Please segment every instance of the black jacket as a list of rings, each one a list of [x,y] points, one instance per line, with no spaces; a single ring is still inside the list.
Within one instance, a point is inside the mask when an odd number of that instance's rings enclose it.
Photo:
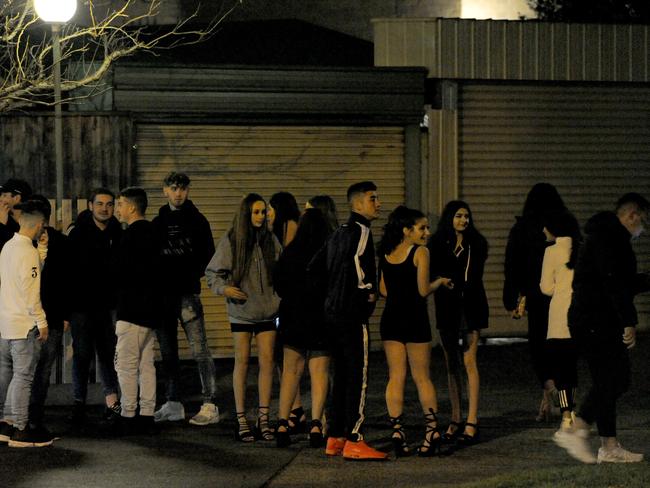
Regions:
[[[631,235],[613,212],[603,212],[593,216],[585,226],[585,241],[579,252],[574,275],[572,300],[568,317],[572,337],[581,338],[587,331],[620,342],[623,328],[637,325],[637,314],[633,301],[635,295],[650,288],[650,281],[647,274],[637,274],[636,258],[630,241]]]
[[[19,231],[19,225],[14,218],[10,214],[7,224],[0,224],[0,251],[5,243],[9,241],[13,237],[15,233]]]
[[[71,295],[69,291],[70,281],[69,265],[72,258],[70,254],[69,238],[54,228],[47,227],[48,239],[48,253],[41,274],[41,302],[47,318],[49,328],[63,330],[63,320],[69,320]]]
[[[160,248],[154,228],[151,222],[144,220],[135,221],[124,231],[117,255],[115,269],[117,288],[117,320],[123,320],[143,327],[155,328],[159,327],[160,291],[166,284],[161,283]]]
[[[152,221],[156,230],[161,246],[161,264],[163,268],[172,272],[175,278],[165,285],[167,290],[179,295],[200,293],[201,286],[200,281],[206,267],[215,252],[215,248],[212,233],[208,221],[198,210],[191,201],[187,200],[179,209],[173,210],[168,204],[161,207],[158,215]]]
[[[338,228],[329,238],[325,247],[317,253],[308,268],[310,276],[319,282],[325,296],[324,311],[326,320],[329,324],[338,325],[366,323],[374,310],[375,302],[368,302],[369,294],[377,294],[377,274],[374,247],[369,221],[359,214],[352,212],[349,220]],[[360,244],[364,244],[358,258],[360,270],[357,270],[355,259]]]
[[[79,215],[69,234],[71,261],[71,287],[72,307],[73,311],[87,312],[96,309],[109,310],[114,309],[116,304],[114,275],[112,268],[115,259],[116,251],[122,236],[122,227],[115,217],[110,218],[106,229],[102,230],[97,227],[89,210],[84,210]]]
[[[539,285],[545,249],[549,245],[544,235],[542,222],[534,219],[519,217],[510,231],[506,248],[504,268],[505,281],[503,291],[503,303],[506,310],[514,310],[517,306],[518,295],[526,296],[527,304],[543,302],[547,308],[551,300],[541,293]]]
[[[428,244],[430,255],[430,275],[432,279],[436,277],[443,277],[452,279],[454,285],[453,290],[440,286],[434,295],[436,307],[436,328],[441,329],[458,329],[461,325],[461,318],[464,314],[468,327],[472,330],[487,328],[488,324],[489,309],[483,282],[484,265],[487,258],[488,246],[484,238],[478,236],[474,242],[464,243],[469,253],[469,264],[467,272],[467,281],[465,281],[465,267],[461,265],[453,252],[456,243],[437,238],[433,235]]]

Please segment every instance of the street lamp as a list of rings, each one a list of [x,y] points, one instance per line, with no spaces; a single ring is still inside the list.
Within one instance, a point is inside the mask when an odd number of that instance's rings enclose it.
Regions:
[[[34,7],[38,16],[45,22],[51,24],[52,38],[55,115],[54,125],[55,133],[55,154],[56,176],[56,223],[58,228],[62,226],[62,219],[63,181],[64,177],[63,166],[63,145],[61,99],[61,75],[60,62],[61,58],[59,34],[62,25],[69,21],[75,13],[77,5],[76,0],[34,0]]]

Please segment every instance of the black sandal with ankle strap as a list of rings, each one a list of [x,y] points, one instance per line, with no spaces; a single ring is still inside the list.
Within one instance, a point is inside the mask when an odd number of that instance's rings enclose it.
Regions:
[[[399,417],[389,417],[390,422],[393,430],[392,432],[391,439],[396,457],[405,457],[411,455],[411,452],[409,448],[406,440],[406,436],[403,428],[402,417],[398,416]]]
[[[297,434],[305,432],[307,422],[305,413],[303,407],[298,407],[290,411],[289,418],[288,416],[289,432],[292,434]]]
[[[458,436],[458,444],[464,446],[470,446],[475,444],[479,442],[479,428],[477,423],[466,422],[464,427],[470,427],[474,428],[474,435],[467,434],[469,433],[464,432]]]
[[[321,421],[317,419],[311,419],[309,438],[310,447],[315,448],[319,448],[325,446],[325,438],[323,434],[323,426]],[[314,427],[318,429],[317,431],[313,431]]]
[[[236,412],[237,422],[237,427],[235,431],[235,439],[241,442],[249,443],[254,441],[255,439],[254,435],[250,428],[250,427],[246,418],[245,412]]]
[[[269,406],[258,406],[258,416],[256,426],[256,432],[258,439],[268,441],[274,440],[275,436],[273,431],[269,425]]]
[[[461,422],[451,421],[448,426],[446,432],[442,436],[442,442],[446,444],[451,444],[455,443],[458,437],[461,433],[463,428],[463,423]],[[454,427],[450,433],[449,431],[452,426]]]
[[[291,444],[291,440],[289,430],[289,425],[287,419],[278,419],[278,427],[275,433],[276,446],[280,448],[284,448],[289,446]],[[282,426],[285,430],[279,430]]]
[[[425,435],[422,443],[418,450],[418,455],[421,457],[431,457],[436,455],[440,450],[440,446],[442,441],[442,437],[438,429],[437,415],[432,408],[429,408],[429,413],[424,415],[426,428]]]

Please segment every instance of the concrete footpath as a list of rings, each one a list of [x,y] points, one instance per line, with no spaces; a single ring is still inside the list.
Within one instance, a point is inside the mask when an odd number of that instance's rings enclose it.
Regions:
[[[556,416],[551,423],[539,424],[534,420],[541,394],[535,385],[525,343],[501,345],[482,345],[479,352],[481,379],[480,427],[482,440],[479,444],[444,457],[391,459],[385,462],[352,462],[337,458],[327,458],[322,451],[309,448],[305,436],[295,436],[295,443],[288,449],[279,449],[271,442],[239,443],[232,438],[235,424],[230,378],[232,361],[218,361],[219,383],[223,396],[219,406],[222,413],[221,424],[198,428],[185,422],[161,425],[159,435],[114,438],[103,435],[98,428],[101,406],[90,407],[90,417],[86,429],[72,429],[68,422],[69,406],[49,406],[47,410],[51,430],[62,437],[52,447],[40,449],[13,449],[0,446],[0,487],[67,487],[279,487],[418,487],[459,486],[467,483],[485,481],[505,473],[521,473],[552,468],[561,469],[580,466],[550,441],[559,421]],[[632,388],[619,403],[619,438],[626,447],[650,454],[650,353],[650,337],[642,336],[632,354]],[[365,437],[375,446],[388,450],[390,446],[383,394],[387,375],[383,353],[372,353]],[[408,439],[415,448],[424,432],[414,387],[410,381],[407,387],[405,412]],[[432,369],[438,393],[441,427],[449,421],[449,405],[441,350],[435,348]],[[195,369],[187,362],[183,371],[186,388],[186,411],[188,418],[198,410],[200,387]],[[53,403],[60,403],[70,396],[70,385],[56,385],[52,391]],[[249,406],[255,403],[256,391],[253,364],[248,395]],[[590,381],[581,363],[582,393]],[[271,414],[277,413],[277,384]],[[647,470],[650,487],[650,465],[644,461],[642,468]],[[251,407],[248,419],[255,418]],[[572,486],[582,486],[578,478]],[[595,465],[583,469],[601,469]]]

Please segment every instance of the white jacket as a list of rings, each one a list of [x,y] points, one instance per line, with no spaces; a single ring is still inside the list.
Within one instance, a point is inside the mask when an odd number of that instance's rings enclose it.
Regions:
[[[41,269],[42,265],[37,249],[33,245],[32,240],[25,236],[16,233],[13,238],[7,242],[0,253],[0,336],[4,339],[25,339],[32,328],[36,325],[39,329],[47,327],[47,323],[45,313],[42,307],[40,296]]]
[[[552,297],[550,304],[547,339],[567,339],[571,337],[568,327],[567,315],[571,301],[574,271],[566,267],[566,263],[570,260],[572,241],[571,237],[558,237],[554,245],[550,246],[545,250],[540,283],[540,289],[544,294]]]

